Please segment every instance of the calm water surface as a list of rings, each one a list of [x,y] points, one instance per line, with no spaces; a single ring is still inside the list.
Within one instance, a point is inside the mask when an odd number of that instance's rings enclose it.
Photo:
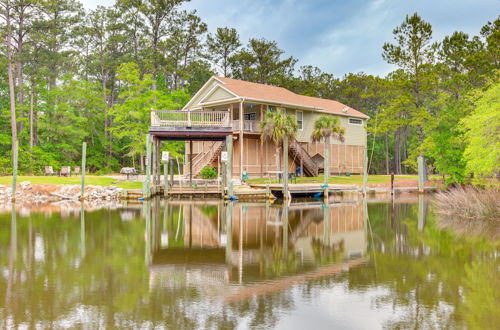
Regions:
[[[0,209],[0,328],[130,328],[187,329],[196,328],[231,329],[235,328],[282,329],[469,328],[496,329],[500,323],[498,241],[470,235],[459,235],[450,229],[440,229],[428,203],[422,198],[405,196],[392,201],[330,201],[329,205],[311,200],[284,204],[237,203],[227,206],[217,201],[157,201],[136,205],[80,209],[79,205],[50,205],[38,207],[19,207],[13,213],[9,206]]]

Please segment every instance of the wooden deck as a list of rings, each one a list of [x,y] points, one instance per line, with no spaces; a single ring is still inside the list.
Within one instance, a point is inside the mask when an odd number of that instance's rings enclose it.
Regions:
[[[293,197],[301,197],[322,196],[325,189],[321,184],[292,184],[294,183],[288,185],[289,194]],[[359,189],[354,185],[329,185],[328,189],[330,192],[337,191],[358,191]],[[272,194],[278,197],[283,197],[283,191],[284,189],[283,184],[272,184],[268,186],[272,193]]]

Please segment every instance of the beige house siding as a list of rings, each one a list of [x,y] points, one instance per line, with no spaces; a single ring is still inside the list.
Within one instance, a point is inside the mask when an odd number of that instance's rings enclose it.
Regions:
[[[218,87],[213,91],[213,92],[206,97],[202,99],[202,102],[210,102],[228,99],[230,99],[236,97],[222,88]]]
[[[363,120],[363,125],[357,125],[349,124],[348,121],[349,117],[344,117],[342,116],[330,115],[339,118],[340,125],[345,128],[345,132],[344,136],[345,140],[344,142],[337,141],[332,139],[332,144],[341,144],[362,146],[366,146],[366,120]],[[303,111],[303,129],[298,131],[297,138],[298,142],[311,142],[311,134],[313,130],[315,121],[321,116],[326,114],[317,112],[307,111]]]
[[[200,90],[197,95],[196,95],[191,99],[189,103],[191,104],[190,106],[191,108],[196,107],[198,106],[202,99],[204,99],[209,91],[213,88],[218,84],[218,82],[214,80],[210,80],[208,84],[205,86],[204,86],[203,90]]]

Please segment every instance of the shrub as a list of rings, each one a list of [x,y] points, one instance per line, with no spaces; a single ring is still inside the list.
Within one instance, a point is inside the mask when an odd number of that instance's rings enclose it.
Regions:
[[[471,187],[458,187],[446,192],[437,193],[435,202],[436,208],[436,212],[441,216],[453,218],[460,218],[468,220],[483,220],[496,221],[500,220],[500,192],[495,189],[475,189]]]
[[[216,168],[206,165],[200,172],[200,177],[203,179],[212,179],[217,177],[217,172]]]

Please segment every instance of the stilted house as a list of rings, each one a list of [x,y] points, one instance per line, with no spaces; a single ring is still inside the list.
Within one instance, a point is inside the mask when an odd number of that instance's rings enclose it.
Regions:
[[[260,124],[265,118],[266,112],[281,110],[296,117],[299,129],[295,141],[289,142],[289,172],[294,172],[297,166],[301,166],[305,176],[316,176],[323,168],[324,142],[312,142],[311,135],[316,119],[323,115],[329,115],[339,117],[340,125],[345,128],[344,143],[332,139],[330,147],[330,173],[363,173],[364,155],[367,141],[366,124],[368,116],[337,101],[307,96],[299,95],[284,88],[222,77],[213,76],[206,82],[181,111],[153,111],[150,132],[161,135],[162,126],[168,126],[174,121],[178,127],[178,117],[186,121],[187,130],[179,131],[179,139],[185,134],[189,134],[189,125],[212,127],[210,131],[215,134],[220,130],[233,135],[233,146],[232,173],[233,177],[240,177],[245,170],[250,177],[264,177],[279,171],[280,151],[273,141],[262,138]],[[220,165],[220,153],[225,149],[224,141],[219,138],[211,139],[207,129],[208,138],[191,141],[186,147],[186,164],[184,173],[196,177],[204,166],[210,165],[216,167]],[[192,154],[192,164],[188,164]]]

